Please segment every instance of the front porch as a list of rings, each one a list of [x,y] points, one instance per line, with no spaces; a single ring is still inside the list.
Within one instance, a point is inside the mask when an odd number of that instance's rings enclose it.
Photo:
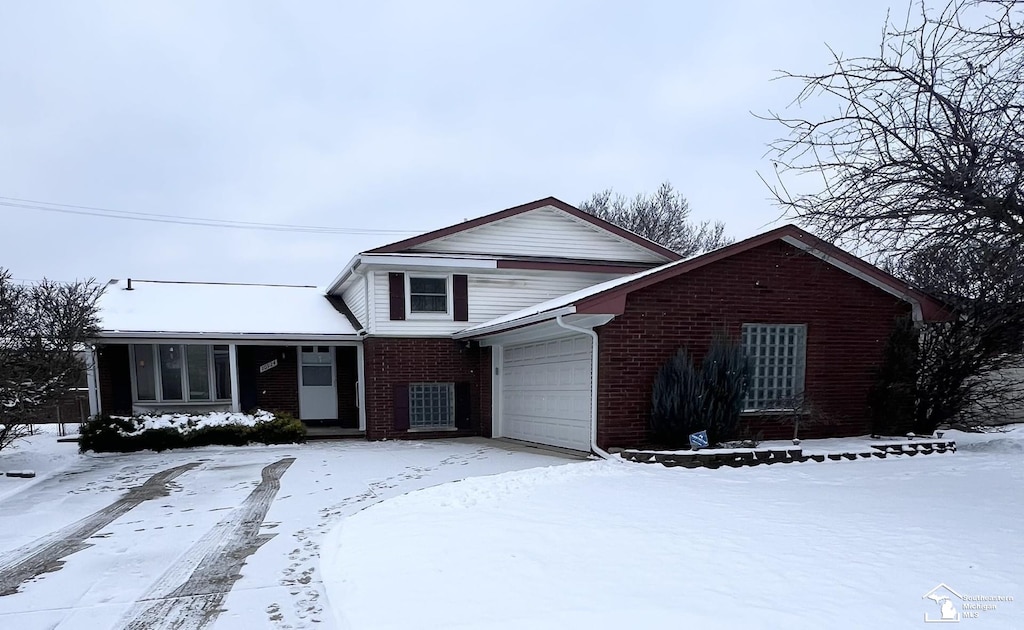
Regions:
[[[315,433],[356,436],[365,430],[365,416],[361,403],[362,346],[359,342],[313,341],[285,343],[251,342],[219,343],[195,339],[132,339],[128,340],[106,340],[95,347],[95,373],[91,380],[96,393],[96,413],[123,415],[166,412],[249,411],[259,409],[288,414],[300,419]]]

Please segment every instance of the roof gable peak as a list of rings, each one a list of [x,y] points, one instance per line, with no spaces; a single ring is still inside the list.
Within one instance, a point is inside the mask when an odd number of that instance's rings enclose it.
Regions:
[[[541,199],[469,220],[363,252],[367,254],[394,253],[406,252],[416,248],[423,252],[424,245],[534,211],[550,208],[611,237],[617,240],[626,242],[666,262],[681,259],[680,255],[648,239],[584,212],[573,206],[554,197],[546,197]]]

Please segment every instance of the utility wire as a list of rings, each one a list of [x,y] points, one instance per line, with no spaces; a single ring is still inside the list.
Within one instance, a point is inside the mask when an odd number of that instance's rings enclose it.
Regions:
[[[213,219],[191,216],[124,211],[98,207],[57,203],[0,196],[0,206],[23,209],[116,219],[209,227],[285,232],[332,234],[374,235],[379,234],[418,234],[421,230],[410,230],[332,227],[255,222]]]

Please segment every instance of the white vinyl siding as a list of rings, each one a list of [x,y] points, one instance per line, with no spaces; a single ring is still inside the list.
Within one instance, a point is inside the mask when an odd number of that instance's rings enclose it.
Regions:
[[[489,255],[550,256],[590,260],[665,263],[667,259],[629,240],[615,236],[553,207],[545,207],[412,247],[409,251]]]
[[[742,324],[742,345],[750,362],[751,372],[750,385],[744,405],[746,411],[794,409],[799,406],[803,391],[806,360],[806,324]]]
[[[411,336],[425,336],[448,335],[535,304],[588,287],[618,276],[609,274],[558,272],[497,271],[488,273],[477,271],[468,274],[468,296],[469,320],[464,322],[454,322],[450,316],[443,319],[435,317],[410,317],[406,320],[389,320],[390,309],[387,271],[378,271],[373,274],[375,284],[371,292],[374,297],[374,319],[371,332],[378,335]],[[415,271],[404,271],[408,274],[417,275]]]
[[[361,276],[357,276],[343,293],[342,298],[355,317],[364,328],[368,327],[367,315],[366,286],[366,279]]]

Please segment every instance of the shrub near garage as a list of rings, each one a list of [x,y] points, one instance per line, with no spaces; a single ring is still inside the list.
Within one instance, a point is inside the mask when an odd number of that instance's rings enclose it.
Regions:
[[[144,450],[162,451],[167,449],[214,445],[230,445],[239,446],[251,443],[276,444],[304,442],[306,430],[302,422],[287,414],[273,414],[263,411],[258,411],[253,414],[227,414],[219,412],[204,415],[168,414],[157,416],[97,416],[82,424],[79,441],[80,451],[111,452],[130,452]]]

